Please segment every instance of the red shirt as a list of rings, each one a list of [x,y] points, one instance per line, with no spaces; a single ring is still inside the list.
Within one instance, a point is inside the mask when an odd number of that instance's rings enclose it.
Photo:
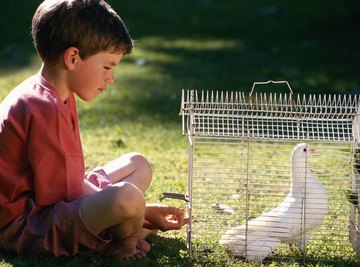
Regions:
[[[26,80],[11,92],[0,104],[0,229],[19,216],[25,211],[26,201],[30,198],[34,200],[36,204],[42,206],[51,205],[61,200],[68,201],[72,200],[83,194],[84,160],[79,132],[78,117],[74,94],[70,95],[66,102],[62,102],[54,88],[39,74]]]

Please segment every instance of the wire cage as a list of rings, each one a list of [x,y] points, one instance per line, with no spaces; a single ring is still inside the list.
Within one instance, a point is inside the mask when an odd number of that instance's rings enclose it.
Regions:
[[[359,262],[360,253],[359,216],[358,193],[360,189],[360,129],[359,97],[352,95],[295,95],[287,82],[276,82],[254,83],[250,94],[237,91],[207,91],[183,90],[181,105],[182,126],[183,134],[188,136],[189,142],[188,181],[188,213],[193,219],[187,226],[187,244],[190,257],[224,256],[235,257],[247,260],[256,260],[264,262],[288,259],[300,261],[322,260],[326,261]],[[286,94],[255,92],[255,85],[285,83],[290,91]],[[307,148],[300,151],[307,151],[302,158],[297,158],[295,150],[300,146]]]

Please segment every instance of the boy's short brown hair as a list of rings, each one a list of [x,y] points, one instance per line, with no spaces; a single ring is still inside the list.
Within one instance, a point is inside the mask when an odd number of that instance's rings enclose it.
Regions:
[[[80,57],[83,59],[102,51],[109,51],[117,53],[127,54],[131,52],[133,46],[133,42],[122,20],[112,8],[103,0],[45,0],[40,5],[33,16],[32,25],[32,35],[34,44],[37,51],[42,60],[47,63],[54,63],[65,50],[70,47],[75,47],[79,49]]]

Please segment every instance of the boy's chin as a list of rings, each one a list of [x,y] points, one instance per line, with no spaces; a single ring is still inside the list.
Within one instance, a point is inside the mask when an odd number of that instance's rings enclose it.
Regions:
[[[90,96],[82,96],[78,95],[78,97],[82,100],[86,102],[90,102],[94,100],[98,95]]]

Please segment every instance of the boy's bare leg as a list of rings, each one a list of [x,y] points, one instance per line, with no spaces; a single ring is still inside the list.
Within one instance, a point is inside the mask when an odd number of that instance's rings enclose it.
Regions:
[[[85,198],[81,207],[81,212],[83,220],[86,225],[93,233],[98,234],[108,228],[112,235],[119,240],[119,248],[116,253],[121,259],[132,259],[144,257],[150,249],[150,245],[145,241],[142,233],[145,211],[145,202],[143,194],[137,187],[130,183],[126,182],[120,182],[112,186]]]
[[[124,259],[132,259],[144,257],[150,249],[150,245],[144,240],[148,234],[155,232],[143,228],[145,209],[144,193],[148,187],[151,181],[152,173],[150,165],[143,155],[136,153],[129,153],[110,162],[102,167],[107,174],[113,186],[88,197],[84,201],[82,205],[82,216],[85,223],[92,232],[97,234],[107,229],[119,240],[119,244],[113,248],[113,254],[118,257]]]
[[[121,181],[125,181],[133,184],[144,193],[149,186],[151,181],[152,175],[152,171],[150,165],[143,155],[136,153],[128,153],[108,163],[102,167],[105,172],[108,176],[112,184],[115,184]]]

